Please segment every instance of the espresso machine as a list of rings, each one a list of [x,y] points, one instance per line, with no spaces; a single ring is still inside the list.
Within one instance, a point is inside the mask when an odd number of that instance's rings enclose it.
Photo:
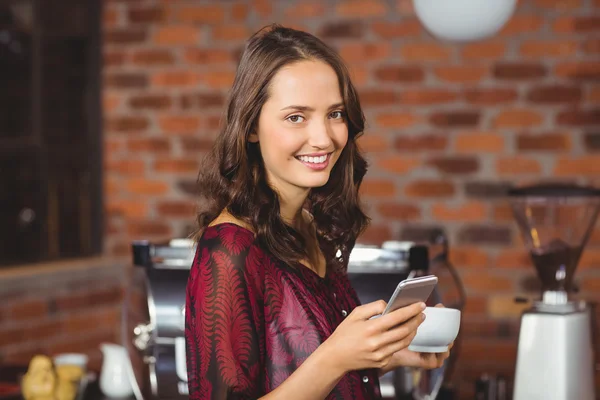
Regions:
[[[573,299],[573,277],[581,255],[595,224],[600,208],[600,191],[592,188],[562,184],[544,184],[514,189],[509,192],[510,205],[541,284],[541,298],[522,314],[518,343],[513,400],[595,400],[592,328],[590,307],[583,301]]]

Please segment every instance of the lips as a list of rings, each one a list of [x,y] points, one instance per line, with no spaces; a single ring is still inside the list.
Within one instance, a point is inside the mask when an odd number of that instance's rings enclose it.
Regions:
[[[316,170],[320,170],[325,169],[328,165],[331,157],[331,153],[320,156],[296,156],[295,158],[303,164],[309,168]]]

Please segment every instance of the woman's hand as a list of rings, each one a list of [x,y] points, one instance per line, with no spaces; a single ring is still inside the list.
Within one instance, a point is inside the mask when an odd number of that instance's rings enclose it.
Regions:
[[[390,362],[395,354],[406,348],[415,336],[417,328],[423,321],[425,316],[422,312],[425,308],[425,303],[418,303],[399,309],[388,314],[371,320],[370,318],[383,312],[386,306],[386,302],[382,300],[360,306],[354,309],[322,345],[328,352],[332,367],[340,368],[342,373],[354,370],[377,368],[385,368]]]
[[[440,353],[425,353],[415,352],[405,348],[395,353],[386,367],[380,369],[380,376],[391,370],[401,367],[411,367],[429,369],[439,368],[443,365],[445,361],[450,355],[450,351],[454,345],[454,341],[449,344],[447,352]],[[438,304],[434,307],[445,307],[441,304]]]

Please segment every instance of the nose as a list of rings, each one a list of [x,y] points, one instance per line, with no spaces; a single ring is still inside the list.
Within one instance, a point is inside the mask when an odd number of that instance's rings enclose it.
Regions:
[[[322,150],[331,148],[333,143],[332,139],[332,135],[331,128],[327,122],[327,121],[322,122],[320,121],[312,124],[309,130],[309,134],[308,143],[311,147]]]

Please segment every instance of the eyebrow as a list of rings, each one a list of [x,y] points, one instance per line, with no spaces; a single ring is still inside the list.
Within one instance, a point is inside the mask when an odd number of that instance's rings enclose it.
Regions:
[[[315,109],[311,107],[307,106],[297,105],[291,105],[281,109],[281,111],[288,110],[307,111],[311,111],[309,112],[315,111]],[[343,107],[345,105],[342,103],[338,103],[331,105],[328,109]]]

